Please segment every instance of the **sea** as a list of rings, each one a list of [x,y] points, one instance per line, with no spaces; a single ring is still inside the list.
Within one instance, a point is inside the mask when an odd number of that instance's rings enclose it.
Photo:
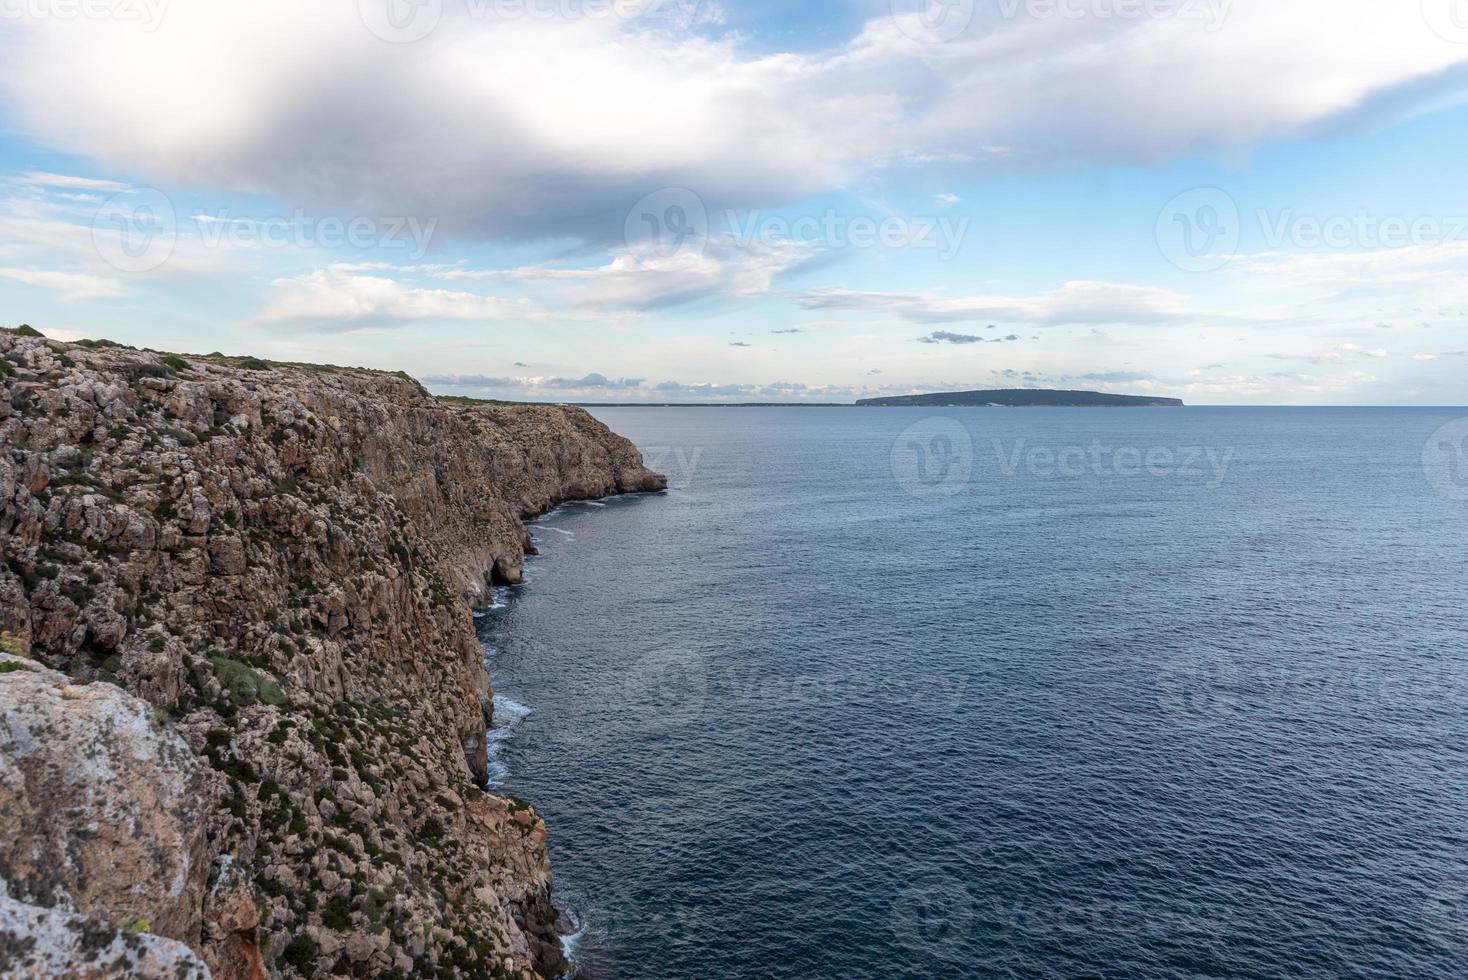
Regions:
[[[649,407],[593,410],[671,478],[668,493],[562,506],[531,525],[541,553],[478,625],[497,692],[491,748],[495,789],[533,802],[548,823],[557,894],[577,925],[567,944],[584,979],[855,980],[980,977],[1217,978],[1468,977],[1468,409],[1322,408],[998,409]]]

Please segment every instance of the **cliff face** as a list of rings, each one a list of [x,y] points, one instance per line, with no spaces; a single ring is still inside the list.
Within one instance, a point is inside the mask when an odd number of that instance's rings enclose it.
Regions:
[[[181,359],[106,345],[62,344],[0,332],[0,641],[15,655],[0,664],[0,711],[27,701],[43,714],[0,732],[0,767],[23,776],[0,810],[0,963],[35,945],[20,924],[48,914],[83,919],[93,948],[182,942],[221,977],[367,975],[550,976],[562,969],[542,823],[529,805],[482,792],[491,692],[469,611],[494,581],[517,582],[529,539],[521,520],[563,500],[663,489],[632,446],[577,408],[442,403],[405,376],[214,357]],[[110,725],[122,747],[88,743],[84,734]],[[104,816],[105,834],[72,832]],[[72,742],[36,733],[73,731]]]

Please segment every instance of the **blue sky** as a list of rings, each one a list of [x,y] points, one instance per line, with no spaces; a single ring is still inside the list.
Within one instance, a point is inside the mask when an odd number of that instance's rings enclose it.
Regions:
[[[904,0],[792,4],[749,0],[340,0],[330,3],[214,0],[6,0],[0,21],[0,322],[28,322],[61,339],[103,336],[142,346],[406,369],[440,392],[541,400],[826,400],[959,387],[1062,386],[1181,396],[1196,404],[1468,404],[1468,193],[1461,172],[1468,145],[1468,14],[1459,0]]]

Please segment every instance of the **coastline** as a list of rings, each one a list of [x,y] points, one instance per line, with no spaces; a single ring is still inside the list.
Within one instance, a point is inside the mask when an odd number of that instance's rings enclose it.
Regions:
[[[406,376],[352,369],[139,351],[105,342],[63,343],[0,333],[0,354],[14,370],[3,379],[0,425],[16,454],[0,463],[0,626],[5,640],[0,702],[49,675],[117,699],[117,710],[147,718],[138,736],[182,746],[178,773],[117,757],[95,740],[26,755],[21,734],[0,729],[0,762],[41,778],[98,754],[122,776],[71,804],[59,826],[23,819],[0,840],[0,872],[13,907],[44,910],[63,900],[77,911],[77,926],[129,942],[118,922],[146,921],[179,958],[226,978],[452,969],[461,976],[554,976],[563,961],[542,822],[531,805],[486,793],[493,689],[472,624],[493,588],[522,580],[530,520],[565,502],[666,489],[632,446],[579,408],[443,403]],[[163,806],[152,834],[161,865],[114,870],[106,851],[92,851],[87,880],[24,857],[54,847],[85,847],[78,837],[96,810],[137,811],[141,795],[182,779],[200,811]],[[53,812],[57,801],[8,802],[6,812]],[[0,941],[28,942],[17,919],[2,919]],[[46,724],[66,725],[74,712],[63,698]]]

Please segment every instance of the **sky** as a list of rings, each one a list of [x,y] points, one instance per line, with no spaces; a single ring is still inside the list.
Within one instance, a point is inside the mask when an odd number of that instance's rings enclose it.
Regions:
[[[550,401],[849,401],[858,397],[973,388],[1062,387],[1181,397],[1194,404],[1468,404],[1468,0],[545,0],[0,0],[0,325],[30,324],[60,340],[103,337],[146,348],[407,370],[440,394]]]

